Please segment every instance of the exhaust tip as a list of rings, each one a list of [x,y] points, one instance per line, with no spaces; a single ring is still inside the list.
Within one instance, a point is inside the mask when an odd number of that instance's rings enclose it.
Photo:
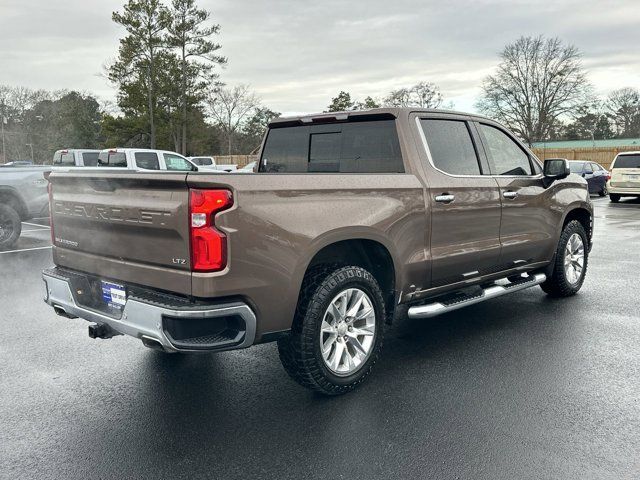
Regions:
[[[72,319],[79,318],[76,316],[72,315],[68,313],[61,307],[57,305],[54,305],[53,308],[54,308],[54,312],[58,315],[67,318]]]
[[[146,336],[142,336],[141,339],[142,342],[145,347],[160,351],[167,352],[167,351],[161,343],[157,339],[150,337]]]

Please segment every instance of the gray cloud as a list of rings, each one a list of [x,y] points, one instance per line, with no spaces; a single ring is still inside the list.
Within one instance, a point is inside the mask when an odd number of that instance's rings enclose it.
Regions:
[[[498,53],[504,45],[521,35],[557,36],[578,46],[584,53],[584,63],[597,92],[603,93],[627,85],[640,86],[640,29],[637,24],[640,8],[637,0],[610,2],[560,0],[543,4],[533,1],[440,1],[376,0],[304,2],[299,0],[202,0],[201,5],[213,12],[214,19],[223,26],[220,40],[230,64],[220,72],[222,80],[230,84],[249,82],[271,108],[286,112],[316,111],[323,109],[339,90],[347,90],[357,97],[383,95],[391,89],[424,80],[439,83],[446,98],[464,110],[472,109],[481,81],[496,66]],[[64,2],[24,0],[0,6],[0,55],[3,60],[0,83],[20,84],[43,88],[72,88],[89,90],[104,98],[114,98],[114,91],[99,75],[104,62],[115,55],[121,30],[111,22],[111,11],[121,8],[121,1],[94,1],[68,0]]]

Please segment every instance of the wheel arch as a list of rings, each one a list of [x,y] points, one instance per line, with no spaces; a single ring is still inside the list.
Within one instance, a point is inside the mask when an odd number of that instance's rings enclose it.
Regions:
[[[4,204],[9,206],[15,210],[18,214],[22,220],[26,219],[28,215],[28,209],[26,204],[20,194],[12,187],[0,186],[0,204]]]
[[[335,264],[341,266],[353,265],[362,267],[370,272],[376,279],[384,295],[387,313],[387,321],[391,322],[396,301],[396,287],[400,281],[400,273],[398,267],[398,262],[393,247],[386,238],[374,232],[363,230],[354,232],[352,228],[345,231],[336,231],[319,238],[309,250],[309,254],[303,257],[308,260],[300,265],[297,271],[295,284],[297,288],[296,304],[299,300],[300,292],[306,273],[315,266],[326,264]]]

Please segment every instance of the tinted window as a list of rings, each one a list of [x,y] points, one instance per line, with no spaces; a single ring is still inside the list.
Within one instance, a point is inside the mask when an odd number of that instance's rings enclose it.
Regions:
[[[97,152],[85,152],[83,153],[82,154],[83,162],[84,166],[97,166],[98,162],[98,157],[99,153]]]
[[[263,152],[260,167],[261,171],[274,172],[331,172],[354,173],[384,173],[403,172],[404,168],[397,135],[395,120],[376,120],[370,121],[272,128],[269,131]]]
[[[211,158],[207,157],[195,157],[191,159],[196,165],[204,166],[208,166],[213,165],[213,162]]]
[[[136,152],[135,155],[136,166],[141,169],[158,170],[160,169],[158,157],[155,152]]]
[[[459,175],[477,175],[481,173],[476,152],[466,122],[454,120],[421,119],[422,128],[428,145],[432,160],[436,168],[450,174]]]
[[[570,170],[572,173],[576,173],[578,174],[582,173],[584,166],[585,165],[581,162],[569,162]]]
[[[194,166],[184,158],[178,155],[174,154],[164,154],[165,161],[167,170],[180,171],[194,171]]]
[[[98,160],[98,166],[105,167],[127,167],[126,156],[124,152],[110,152],[104,151],[99,153]]]
[[[617,157],[611,169],[624,168],[640,168],[640,154],[636,154],[632,155],[621,155]]]
[[[513,139],[497,128],[483,124],[479,124],[479,129],[483,137],[487,152],[486,152],[494,174],[499,175],[531,175],[532,171],[528,156]]]
[[[327,133],[313,133],[310,135],[309,158],[309,164],[308,171],[313,172],[320,172],[324,171],[333,172],[340,172],[340,167],[342,140],[342,132],[329,132]]]

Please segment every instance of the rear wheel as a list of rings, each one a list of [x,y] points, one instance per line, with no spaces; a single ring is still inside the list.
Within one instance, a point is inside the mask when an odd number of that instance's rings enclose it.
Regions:
[[[382,346],[385,310],[382,293],[375,279],[368,271],[355,266],[341,268],[329,267],[317,269],[306,277],[291,332],[288,336],[277,341],[281,361],[288,374],[301,385],[328,395],[343,394],[353,389],[368,376],[379,355]]]
[[[19,214],[11,207],[7,205],[0,205],[0,249],[6,249],[14,246],[21,234],[21,220]]]
[[[609,194],[609,198],[611,202],[616,203],[618,203],[621,197],[619,196],[621,195],[613,194]]]
[[[583,226],[578,221],[574,220],[568,223],[564,228],[557,247],[554,264],[553,272],[541,286],[544,291],[551,296],[560,297],[565,297],[573,295],[579,291],[583,283],[586,274],[588,262],[588,242],[586,233]]]
[[[599,196],[604,197],[608,194],[608,190],[606,184],[606,182],[603,186],[602,190],[599,192]]]

